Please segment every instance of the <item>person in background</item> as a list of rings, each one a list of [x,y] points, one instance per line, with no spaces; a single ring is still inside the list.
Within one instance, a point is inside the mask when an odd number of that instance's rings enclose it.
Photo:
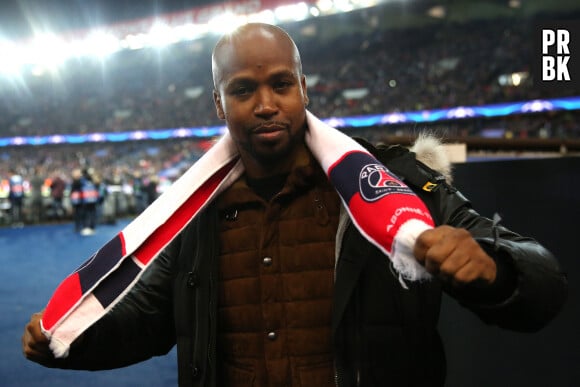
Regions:
[[[147,183],[145,187],[145,191],[147,203],[147,207],[151,204],[157,199],[158,195],[157,188],[158,190],[159,179],[157,175],[153,174],[149,176],[149,178]]]
[[[74,229],[76,233],[80,233],[82,231],[84,223],[83,198],[82,186],[83,182],[82,183],[83,174],[81,168],[75,168],[72,172],[71,177],[72,179],[69,192],[69,196],[72,208],[73,214]]]
[[[558,313],[567,296],[567,281],[553,255],[535,240],[520,235],[477,213],[465,197],[433,168],[447,169],[448,165],[427,165],[416,159],[416,154],[400,146],[376,147],[362,139],[358,140],[424,201],[437,225],[419,235],[413,249],[414,258],[431,274],[433,279],[402,284],[386,256],[367,240],[350,221],[336,191],[306,145],[308,93],[297,46],[284,30],[269,24],[250,23],[221,38],[213,51],[214,103],[218,117],[225,121],[246,172],[190,223],[152,263],[124,299],[74,341],[67,358],[55,359],[40,328],[42,312],[34,314],[25,328],[21,341],[26,358],[49,367],[98,370],[127,366],[169,352],[176,344],[179,386],[371,386],[441,387],[445,385],[445,355],[437,327],[442,291],[447,293],[486,323],[517,331],[536,331],[547,325]],[[437,189],[423,189],[430,181]]]
[[[24,180],[22,176],[16,170],[12,170],[10,174],[9,181],[9,198],[11,209],[11,223],[13,227],[21,227],[24,225],[23,220],[23,215],[22,208],[23,210],[24,190]]]
[[[96,204],[95,220],[95,224],[101,224],[103,221],[103,208],[107,195],[107,187],[100,174],[96,172],[92,174],[92,180],[94,184],[96,190],[98,194],[98,198]]]
[[[82,170],[81,182],[82,212],[82,228],[79,234],[86,236],[92,235],[95,233],[97,217],[97,205],[99,201],[99,191],[93,180],[94,169],[90,168],[86,168]]]
[[[44,209],[43,196],[43,190],[45,179],[42,173],[42,168],[38,166],[34,168],[33,176],[30,179],[30,187],[31,209],[31,218],[34,223],[39,223],[43,221],[45,217]]]
[[[131,181],[132,185],[133,192],[134,206],[134,210],[137,215],[141,213],[145,209],[147,205],[147,199],[146,186],[141,172],[138,171],[133,172]]]
[[[66,187],[66,183],[59,172],[53,176],[50,186],[51,205],[52,213],[52,217],[57,220],[62,220],[65,215],[65,210],[63,205],[64,193]]]

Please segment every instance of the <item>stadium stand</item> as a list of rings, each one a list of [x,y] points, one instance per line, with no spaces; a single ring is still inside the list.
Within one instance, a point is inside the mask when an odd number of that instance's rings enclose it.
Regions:
[[[514,15],[507,17],[458,21],[436,20],[427,25],[393,28],[382,24],[387,8],[378,8],[304,21],[283,26],[295,37],[303,56],[304,69],[309,87],[310,109],[322,118],[392,113],[464,106],[480,106],[497,103],[563,97],[580,96],[580,90],[562,87],[555,92],[547,93],[534,87],[530,65],[533,40],[528,37],[539,16]],[[105,61],[83,58],[69,62],[59,72],[23,76],[19,81],[0,78],[0,137],[39,136],[58,134],[114,133],[130,131],[220,125],[213,107],[210,56],[216,37],[210,36],[200,40],[179,43],[159,49],[145,49],[119,52]],[[0,148],[0,187],[1,213],[6,213],[7,181],[11,169],[16,168],[28,181],[38,167],[46,179],[44,193],[48,212],[51,177],[61,175],[69,182],[71,169],[89,166],[98,172],[110,187],[114,175],[126,182],[121,192],[132,192],[131,175],[161,178],[160,190],[176,176],[183,165],[195,160],[211,140],[201,143],[195,139],[177,141],[149,141],[80,145],[52,145],[41,147],[6,146]],[[421,130],[432,130],[447,138],[468,140],[487,139],[481,146],[501,148],[502,141],[509,139],[536,139],[558,151],[562,149],[561,140],[580,139],[580,110],[575,110],[486,118],[470,118],[427,124],[395,124],[365,128],[351,132],[374,141],[405,141]],[[126,199],[120,214],[135,213],[135,205]],[[574,18],[578,14],[541,14],[543,18],[565,17]],[[518,74],[518,82],[514,84],[512,74]],[[536,141],[534,147],[543,147]]]

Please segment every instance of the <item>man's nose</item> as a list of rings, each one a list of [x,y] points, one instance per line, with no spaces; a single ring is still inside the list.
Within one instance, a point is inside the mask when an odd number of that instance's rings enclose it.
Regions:
[[[258,90],[256,103],[254,111],[255,115],[266,116],[270,116],[276,114],[278,110],[275,94],[272,89],[265,89]]]

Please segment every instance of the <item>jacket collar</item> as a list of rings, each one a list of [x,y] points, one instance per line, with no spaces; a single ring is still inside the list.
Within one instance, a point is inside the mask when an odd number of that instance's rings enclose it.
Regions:
[[[289,175],[281,191],[276,197],[281,198],[299,194],[308,190],[322,180],[327,181],[326,175],[313,156],[305,147],[299,154]],[[246,176],[244,173],[240,178],[231,185],[226,191],[222,193],[218,202],[218,208],[221,210],[228,207],[255,202],[265,202],[247,185]]]

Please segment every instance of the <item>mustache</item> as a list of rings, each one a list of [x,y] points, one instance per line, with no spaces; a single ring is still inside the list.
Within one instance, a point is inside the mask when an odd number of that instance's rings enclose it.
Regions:
[[[279,121],[267,121],[251,126],[248,130],[252,133],[261,133],[274,131],[279,130],[286,130],[290,127],[290,123]]]

